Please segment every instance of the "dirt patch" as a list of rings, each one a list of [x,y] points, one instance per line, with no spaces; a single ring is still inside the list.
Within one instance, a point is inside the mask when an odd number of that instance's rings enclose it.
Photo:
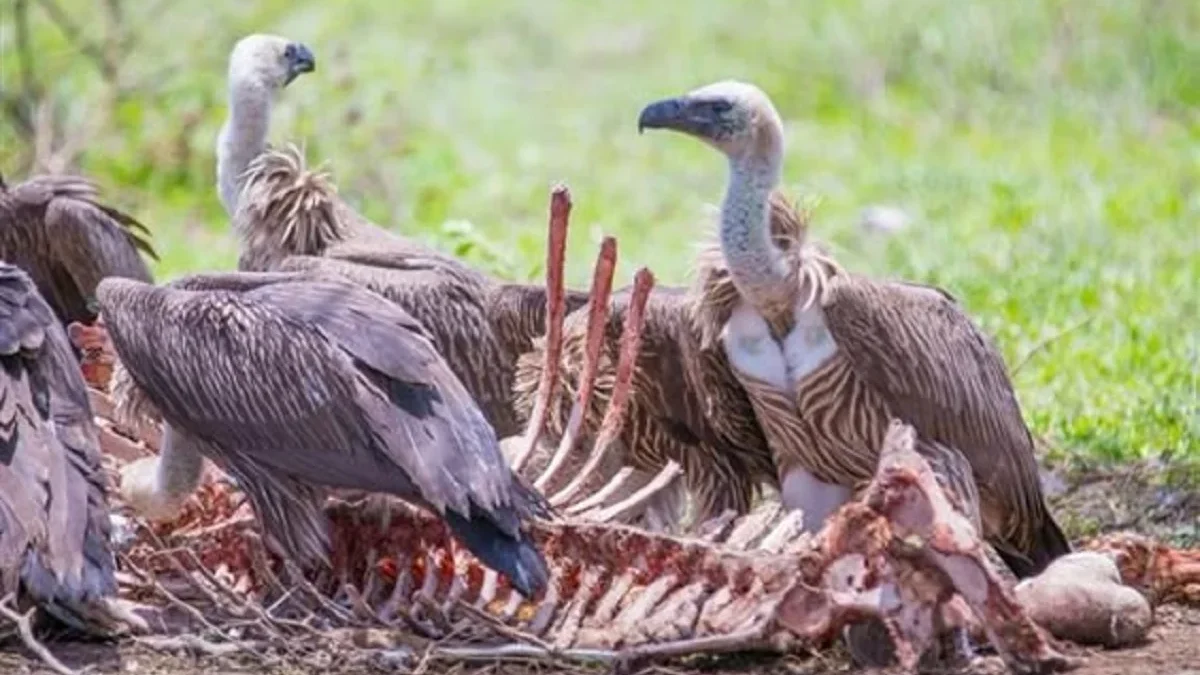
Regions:
[[[213,659],[159,653],[134,644],[100,645],[70,643],[51,646],[59,658],[72,667],[91,665],[93,675],[223,675],[237,673],[260,673],[264,675],[351,675],[381,673],[412,672],[417,669],[398,669],[381,664],[362,663],[291,664],[265,667],[256,661],[233,658]],[[1163,607],[1149,642],[1143,646],[1115,651],[1069,647],[1067,652],[1082,659],[1082,667],[1072,672],[1076,675],[1198,675],[1200,667],[1200,609]],[[669,669],[647,669],[642,673],[673,673],[693,675],[829,675],[854,672],[843,657],[812,658],[742,655],[737,657],[694,659],[684,664],[672,664]],[[606,672],[601,668],[567,668],[536,664],[430,664],[422,671],[427,675],[576,675]],[[53,672],[15,651],[0,652],[0,673],[16,675],[49,675]],[[962,675],[1004,672],[993,659],[987,658]]]
[[[1043,474],[1051,507],[1070,540],[1079,541],[1101,534],[1125,530],[1137,532],[1173,546],[1189,548],[1200,545],[1200,482],[1191,471],[1174,471],[1157,460],[1103,468],[1061,466]]]

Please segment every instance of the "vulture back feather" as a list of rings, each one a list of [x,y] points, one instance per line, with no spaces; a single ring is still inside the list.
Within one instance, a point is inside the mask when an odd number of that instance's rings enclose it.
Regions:
[[[242,242],[238,268],[243,271],[267,271],[275,268],[289,255],[324,255],[329,249],[348,241],[387,242],[395,246],[407,242],[364,218],[342,200],[328,173],[320,169],[309,169],[302,149],[290,143],[280,148],[269,147],[251,161],[241,178],[241,191],[233,221],[234,230]]]
[[[516,435],[521,429],[511,396],[517,359],[545,329],[546,292],[540,285],[498,283],[485,274],[421,242],[395,234],[370,222],[343,201],[327,176],[307,168],[302,151],[291,144],[283,149],[269,149],[252,161],[246,173],[234,227],[243,244],[238,269],[256,271],[279,270],[301,271],[327,278],[339,278],[375,291],[416,317],[501,437]],[[585,304],[587,293],[567,292],[569,309]]]
[[[99,201],[97,188],[88,180],[73,176],[36,176],[10,188],[0,183],[0,258],[25,270],[64,326],[76,321],[88,323],[96,318],[90,304],[99,280],[114,275],[150,282],[151,276],[142,253],[156,260],[157,256],[149,242],[147,229],[132,216]]]
[[[85,631],[97,630],[98,603],[115,592],[114,561],[109,539],[110,527],[97,433],[92,418],[83,378],[73,359],[65,332],[27,274],[9,263],[0,263],[0,595],[19,592],[70,626]]]
[[[539,496],[516,479],[502,457],[496,435],[466,391],[433,346],[424,328],[401,308],[369,290],[341,281],[287,279],[286,275],[255,275],[244,282],[227,282],[216,275],[181,280],[163,288],[112,278],[101,284],[98,294],[114,349],[135,386],[150,400],[185,449],[209,456],[243,483],[265,528],[289,554],[305,564],[327,560],[326,526],[320,506],[324,487],[386,492],[421,503],[444,517],[461,540],[486,563],[505,573],[526,594],[545,584],[546,564],[521,525],[526,518],[545,513]]]

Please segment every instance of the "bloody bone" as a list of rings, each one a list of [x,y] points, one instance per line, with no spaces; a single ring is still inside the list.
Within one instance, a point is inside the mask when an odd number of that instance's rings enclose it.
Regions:
[[[547,342],[535,408],[532,413],[518,454],[511,463],[514,470],[519,474],[538,443],[548,412],[548,401],[552,400],[558,380],[558,364],[561,357],[563,321],[566,314],[564,268],[566,238],[572,204],[569,189],[564,185],[557,185],[551,191],[546,269],[547,310],[546,315],[546,338]]]
[[[621,432],[628,406],[635,366],[639,354],[645,309],[655,279],[648,269],[637,269],[622,332],[610,400],[599,430],[585,458],[577,450],[583,418],[593,396],[595,379],[601,356],[617,253],[616,239],[605,236],[595,263],[589,305],[582,378],[560,442],[546,465],[529,477],[536,489],[547,495],[551,504],[567,515],[605,522],[627,522],[641,513],[656,494],[668,489],[683,474],[680,465],[671,461],[650,478],[626,466],[606,475],[604,463]],[[545,428],[553,393],[559,385],[565,311],[563,306],[564,250],[571,203],[565,187],[556,187],[551,194],[546,280],[548,312],[541,378],[529,425],[510,464],[521,474],[537,445]],[[569,466],[573,477],[564,487],[558,477]],[[587,485],[594,486],[589,495],[580,494]]]
[[[579,394],[570,413],[568,432],[564,434],[556,451],[542,475],[533,484],[541,493],[546,493],[548,484],[563,466],[568,456],[572,453],[579,434],[580,421],[591,400],[594,381],[598,367],[603,335],[603,326],[608,317],[609,303],[617,255],[617,244],[614,237],[604,237],[594,271],[593,280],[589,295],[588,342],[586,346],[584,367]],[[557,327],[559,335],[562,329],[561,325]],[[562,317],[557,317],[561,324]]]
[[[1123,582],[1140,590],[1148,596],[1152,604],[1171,602],[1196,606],[1200,606],[1200,549],[1181,550],[1172,548],[1136,533],[1120,532],[1102,536],[1085,543],[1079,548],[1113,553]]]

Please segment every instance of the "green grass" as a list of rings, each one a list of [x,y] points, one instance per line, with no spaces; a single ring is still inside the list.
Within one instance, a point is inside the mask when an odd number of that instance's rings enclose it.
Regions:
[[[649,100],[723,78],[751,79],[770,93],[788,124],[787,180],[795,194],[821,197],[816,231],[851,269],[939,284],[954,293],[997,339],[1012,366],[1045,342],[1014,378],[1031,425],[1070,457],[1115,460],[1150,456],[1199,459],[1200,261],[1200,3],[1126,0],[856,0],[721,2],[450,0],[327,2],[251,2],[173,3],[142,23],[129,77],[171,69],[154,87],[131,95],[92,138],[80,166],[155,230],[161,277],[234,265],[235,249],[213,188],[213,141],[223,115],[225,54],[238,36],[253,31],[282,33],[314,47],[319,69],[290,87],[275,118],[273,139],[305,142],[311,159],[328,161],[345,195],[371,218],[440,245],[507,277],[535,278],[540,274],[548,186],[559,179],[570,183],[576,204],[569,254],[569,281],[585,285],[599,237],[613,233],[620,241],[619,284],[639,265],[649,265],[665,284],[685,281],[696,237],[705,231],[702,204],[718,201],[724,169],[715,152],[675,134],[636,134],[636,112]],[[77,122],[102,109],[103,88],[95,71],[36,6],[31,14],[39,68]],[[873,203],[898,204],[917,218],[907,232],[880,240],[856,227],[859,209]],[[17,82],[11,2],[2,8],[0,75],[9,87]],[[62,0],[79,24],[103,35],[102,3]],[[0,167],[12,174],[23,151],[11,127],[2,127]]]

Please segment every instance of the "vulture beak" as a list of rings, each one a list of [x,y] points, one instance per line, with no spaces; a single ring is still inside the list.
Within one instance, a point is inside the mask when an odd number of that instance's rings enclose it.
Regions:
[[[710,106],[699,105],[687,96],[659,100],[649,104],[641,111],[638,121],[639,134],[646,129],[669,129],[709,139],[715,135],[719,121],[712,116]]]
[[[315,57],[310,48],[301,43],[289,43],[285,49],[284,55],[287,62],[288,75],[285,81],[285,86],[289,84],[301,74],[313,72],[315,68]]]

